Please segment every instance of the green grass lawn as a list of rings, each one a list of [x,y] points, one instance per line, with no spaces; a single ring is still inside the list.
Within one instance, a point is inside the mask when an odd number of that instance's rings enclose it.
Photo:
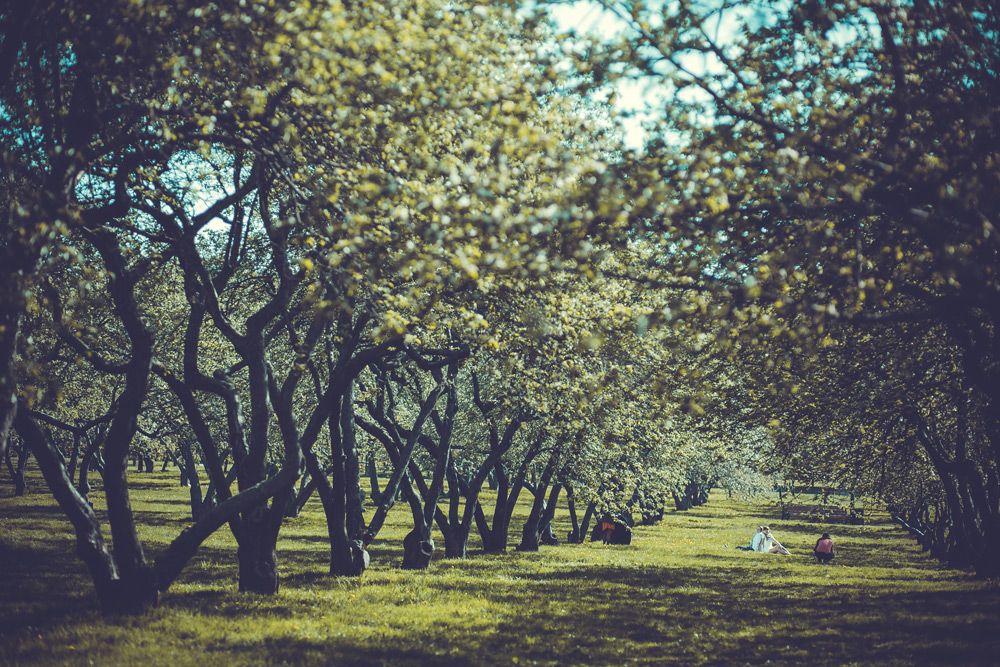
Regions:
[[[279,551],[283,589],[276,598],[242,594],[236,591],[235,545],[226,528],[211,538],[155,610],[136,617],[102,617],[82,563],[75,556],[71,528],[35,477],[26,498],[13,498],[9,478],[0,485],[0,664],[7,665],[359,665],[462,665],[857,664],[1000,665],[1000,586],[976,580],[967,572],[944,570],[885,520],[866,526],[831,526],[779,521],[775,503],[745,504],[715,493],[708,505],[685,513],[670,513],[655,527],[638,527],[631,546],[562,545],[527,554],[482,555],[474,536],[468,561],[433,560],[427,572],[400,571],[402,537],[407,530],[408,508],[399,504],[371,550],[372,566],[360,579],[330,578],[323,512],[315,499],[283,528]],[[133,506],[140,517],[149,554],[154,554],[185,525],[187,491],[177,486],[175,473],[133,474]],[[793,555],[759,555],[732,548],[749,542],[754,525],[767,522]],[[835,565],[816,566],[810,550],[821,530],[831,530],[838,544]],[[557,518],[557,534],[564,538],[568,525],[564,511]],[[511,539],[519,538],[521,521],[514,519]]]

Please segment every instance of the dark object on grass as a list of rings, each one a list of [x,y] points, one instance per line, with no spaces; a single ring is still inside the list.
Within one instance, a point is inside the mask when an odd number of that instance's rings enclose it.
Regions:
[[[612,518],[611,522],[615,528],[610,532],[608,544],[627,545],[631,543],[632,533],[631,527],[617,516]],[[595,525],[591,534],[591,542],[603,540],[604,532],[602,526],[604,519]]]
[[[422,539],[420,534],[417,530],[413,530],[405,536],[403,542],[404,552],[402,569],[415,570],[426,569],[428,566],[435,548],[433,539],[427,534]]]

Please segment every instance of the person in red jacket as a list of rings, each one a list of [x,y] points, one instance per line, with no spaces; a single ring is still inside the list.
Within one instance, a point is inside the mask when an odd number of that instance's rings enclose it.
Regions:
[[[833,545],[833,541],[829,534],[830,533],[824,533],[817,541],[814,551],[819,564],[829,563],[834,558]]]
[[[601,521],[601,526],[603,538],[603,544],[609,544],[613,543],[613,534],[616,528],[614,520],[610,513],[605,513]]]

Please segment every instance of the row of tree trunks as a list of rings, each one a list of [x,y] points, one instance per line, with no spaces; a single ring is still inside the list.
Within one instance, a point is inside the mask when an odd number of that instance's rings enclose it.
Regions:
[[[950,451],[923,416],[912,411],[908,416],[916,425],[919,439],[944,488],[944,505],[937,510],[936,529],[930,530],[912,514],[900,523],[905,526],[919,526],[921,541],[928,543],[933,555],[956,567],[973,566],[978,577],[993,578],[1000,576],[1000,562],[995,555],[1000,552],[1000,483],[990,461],[978,463],[969,458],[966,428],[961,429]],[[965,405],[961,409],[959,423],[964,423]]]
[[[76,477],[78,468],[80,481],[77,488],[85,497],[89,491],[89,487],[86,483],[86,474],[92,468],[103,475],[103,458],[94,456],[97,447],[102,444],[107,425],[113,419],[117,406],[117,401],[112,399],[112,408],[107,414],[79,425],[70,424],[37,410],[29,410],[32,417],[52,428],[69,433],[73,440],[69,461],[67,465],[67,475],[71,481]],[[21,450],[26,454],[29,449],[25,446]],[[49,437],[55,442],[54,435],[49,432]],[[87,442],[87,448],[82,448],[83,442]],[[19,459],[19,470],[21,464]]]
[[[704,504],[708,501],[710,488],[712,484],[710,480],[703,478],[690,479],[683,487],[676,488],[671,491],[675,504],[675,508],[679,511],[686,511],[690,509]]]
[[[488,435],[490,448],[487,456],[483,459],[470,477],[460,474],[453,461],[449,470],[449,483],[450,487],[448,515],[438,510],[435,517],[437,524],[445,539],[445,556],[452,558],[466,558],[469,539],[474,525],[478,527],[485,543],[493,531],[487,526],[480,502],[481,491],[486,483],[497,478],[496,469],[503,457],[512,447],[516,435],[527,419],[522,412],[509,419],[501,437],[490,412],[493,407],[484,405],[478,396],[479,390],[475,389],[477,403],[487,420],[489,426]],[[505,532],[502,539],[506,544],[507,536]]]
[[[663,519],[664,505],[662,498],[658,497],[658,494],[651,494],[648,490],[644,490],[642,486],[637,486],[627,506],[630,513],[637,504],[641,515],[640,525],[652,525]],[[705,491],[702,497],[702,502],[707,502],[709,492]]]

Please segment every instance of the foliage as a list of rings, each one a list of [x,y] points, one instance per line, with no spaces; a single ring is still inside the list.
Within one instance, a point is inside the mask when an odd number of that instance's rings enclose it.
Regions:
[[[522,486],[535,496],[519,548],[534,548],[564,488],[592,512],[638,506],[655,517],[671,494],[680,508],[699,504],[715,483],[747,497],[768,488],[769,475],[814,480],[876,495],[937,555],[995,577],[1000,546],[1000,365],[997,358],[997,130],[998,18],[988,3],[881,1],[598,3],[622,30],[614,37],[553,36],[538,19],[507,5],[420,1],[406,8],[336,2],[206,3],[114,0],[95,13],[87,2],[27,3],[0,10],[0,61],[12,75],[0,90],[3,289],[0,293],[0,448],[11,422],[41,464],[53,493],[72,521],[105,609],[131,609],[155,602],[200,546],[224,523],[234,531],[241,591],[277,592],[279,531],[313,486],[326,510],[331,574],[358,575],[367,538],[359,517],[359,457],[378,449],[356,426],[377,439],[414,509],[414,536],[427,545],[434,514],[454,557],[462,554],[486,474],[499,485],[495,517],[508,516]],[[156,452],[184,461],[195,522],[150,564],[129,499],[128,461]],[[636,81],[648,85],[645,145],[628,151],[613,130],[618,119],[599,95]],[[84,480],[92,461],[102,477],[114,550],[107,547]],[[476,518],[488,552],[506,549],[507,522]],[[434,513],[447,478],[450,510]]]
[[[866,476],[864,447],[855,447],[873,403],[892,411],[906,426],[878,428],[895,461],[919,441],[925,459],[915,465],[889,469],[885,489],[905,490],[931,463],[956,536],[985,577],[995,574],[995,560],[986,555],[1000,540],[996,410],[998,394],[995,330],[997,323],[997,126],[1000,24],[990,2],[737,2],[652,4],[599,2],[623,29],[613,41],[590,40],[576,53],[581,74],[600,87],[610,81],[633,80],[658,85],[649,114],[649,141],[620,165],[631,181],[634,210],[662,249],[662,274],[670,278],[686,276],[705,289],[713,316],[702,324],[717,353],[733,363],[720,384],[752,406],[775,390],[779,403],[770,414],[751,409],[749,426],[776,425],[783,453],[842,480]],[[819,398],[831,395],[852,405],[833,419],[817,410]],[[797,408],[799,391],[812,397],[805,411]]]

